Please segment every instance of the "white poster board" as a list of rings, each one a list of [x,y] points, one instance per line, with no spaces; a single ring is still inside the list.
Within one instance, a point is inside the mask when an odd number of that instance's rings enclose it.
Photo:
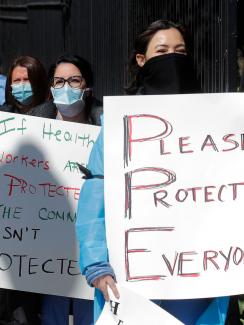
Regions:
[[[106,302],[102,312],[96,324],[97,325],[136,325],[134,324],[146,325],[150,324],[157,325],[167,324],[168,325],[185,325],[170,314],[154,303],[137,294],[122,286],[118,285],[118,289],[120,294],[120,298],[116,299],[113,295],[111,290],[109,290],[109,296],[111,300],[108,302]]]
[[[80,274],[75,229],[76,211],[80,189],[84,181],[76,163],[86,165],[94,142],[99,132],[99,127],[14,114],[9,114],[0,112],[0,218],[1,222],[0,233],[0,287],[20,290],[75,297],[88,297],[92,298],[93,294]]]
[[[244,94],[215,94],[115,97],[105,97],[105,193],[107,238],[111,263],[115,271],[118,283],[141,295],[150,299],[172,299],[220,296],[244,293],[244,237],[243,233],[244,189]]]

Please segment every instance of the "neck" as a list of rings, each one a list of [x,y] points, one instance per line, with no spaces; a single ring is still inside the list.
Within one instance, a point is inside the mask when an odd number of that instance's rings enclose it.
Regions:
[[[59,119],[65,121],[80,123],[86,124],[87,123],[87,119],[85,118],[85,114],[84,110],[77,115],[73,117],[68,117],[63,115],[58,111],[57,115],[57,119]]]

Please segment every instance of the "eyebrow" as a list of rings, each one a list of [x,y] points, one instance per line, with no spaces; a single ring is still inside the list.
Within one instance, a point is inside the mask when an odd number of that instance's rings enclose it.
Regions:
[[[20,80],[24,79],[23,80],[27,79],[26,80],[28,79],[29,80],[28,76],[22,78],[21,77],[17,77],[12,79],[12,81],[16,81]]]
[[[73,75],[75,76],[71,76],[67,78],[68,79],[72,78],[79,77],[83,78],[82,75]],[[64,77],[55,76],[52,78],[57,79],[66,79]]]
[[[166,44],[159,44],[155,46],[155,50],[156,49],[160,47],[164,47],[168,48],[170,46]],[[182,43],[178,44],[175,46],[176,48],[184,46],[185,47],[186,46],[185,43]]]
[[[177,44],[176,47],[181,47],[182,46],[186,47],[186,44],[184,43],[179,43],[181,44]]]

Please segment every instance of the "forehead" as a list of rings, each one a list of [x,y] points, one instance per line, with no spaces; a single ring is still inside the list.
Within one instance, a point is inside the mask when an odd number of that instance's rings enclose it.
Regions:
[[[80,71],[74,64],[70,63],[59,63],[55,70],[54,77],[62,77],[66,79],[70,77],[70,76],[81,75],[81,73]]]
[[[27,76],[28,76],[28,73],[27,68],[20,66],[18,66],[14,68],[12,72],[12,78]]]
[[[169,28],[171,29],[160,30],[156,32],[149,43],[148,48],[150,47],[154,47],[161,44],[163,45],[167,45],[172,46],[170,45],[175,45],[183,43],[184,44],[185,43],[182,34],[175,28]]]

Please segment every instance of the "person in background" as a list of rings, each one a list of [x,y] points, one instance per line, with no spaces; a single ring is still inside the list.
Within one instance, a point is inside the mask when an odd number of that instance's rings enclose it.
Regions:
[[[182,25],[160,20],[153,23],[142,33],[136,38],[134,48],[130,57],[128,66],[131,80],[125,90],[128,95],[145,95],[191,93],[197,93],[201,92],[201,88],[196,76],[192,57],[190,55],[190,42],[185,30]]]
[[[57,110],[56,118],[60,120],[72,122],[89,124],[100,125],[100,115],[102,111],[102,103],[95,98],[92,94],[93,78],[92,70],[90,64],[82,58],[76,55],[63,55],[57,59],[56,63],[51,67],[49,75],[51,83],[51,91]],[[93,301],[52,295],[45,295],[43,299],[42,318],[42,325],[69,325],[69,315],[73,313],[74,325],[93,325]]]
[[[5,101],[5,92],[6,80],[6,76],[2,74],[2,62],[0,57],[0,105],[3,105]]]
[[[244,46],[241,46],[241,48],[238,48],[237,51],[237,61],[238,69],[239,85],[238,89],[241,93],[242,92],[244,91]]]
[[[4,105],[0,107],[0,111],[4,111],[10,113],[26,114],[28,115],[46,118],[56,118],[56,107],[52,102],[48,101],[49,91],[47,74],[44,67],[40,61],[36,58],[28,56],[20,56],[15,59],[11,65],[8,74],[6,83],[5,96],[6,100]],[[14,290],[0,289],[0,300],[1,304],[0,313],[0,323],[5,324],[12,324],[16,321],[16,324],[35,325],[41,324],[41,320],[40,316],[41,310],[41,299],[39,294]]]
[[[38,59],[30,56],[20,56],[14,60],[9,70],[6,83],[5,96],[5,104],[0,109],[0,110],[12,113],[18,113],[41,117],[52,118],[56,118],[56,107],[52,102],[48,100],[49,90],[47,74],[43,65]]]
[[[136,40],[135,47],[130,60],[130,70],[132,78],[126,90],[128,94],[146,95],[165,94],[192,93],[200,92],[200,88],[195,75],[193,62],[188,54],[188,48],[184,31],[181,25],[169,21],[159,20],[151,24]],[[96,321],[104,305],[104,299],[109,301],[108,290],[108,285],[118,299],[119,293],[116,286],[115,274],[109,262],[106,240],[105,228],[104,193],[104,183],[102,177],[96,178],[96,175],[103,175],[104,171],[103,138],[103,127],[91,153],[88,166],[92,176],[85,183],[80,194],[77,216],[76,231],[80,246],[80,267],[82,272],[86,277],[88,284],[95,287],[94,316]],[[219,298],[175,300],[153,300],[159,305],[186,325],[223,325],[225,322],[229,298],[225,297]]]
[[[50,69],[49,74],[49,78],[51,82],[51,92],[53,97],[53,101],[56,106],[57,110],[56,118],[60,120],[97,125],[101,125],[100,118],[102,111],[102,103],[93,96],[93,73],[90,64],[84,59],[77,55],[62,55],[57,60],[55,64]]]

